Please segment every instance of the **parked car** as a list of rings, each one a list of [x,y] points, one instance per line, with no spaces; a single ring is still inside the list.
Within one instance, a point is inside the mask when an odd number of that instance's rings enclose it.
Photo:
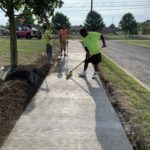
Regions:
[[[34,27],[30,27],[24,26],[22,27],[17,27],[16,34],[17,38],[24,38],[28,39],[35,38],[41,39],[42,37],[42,32],[38,30]]]

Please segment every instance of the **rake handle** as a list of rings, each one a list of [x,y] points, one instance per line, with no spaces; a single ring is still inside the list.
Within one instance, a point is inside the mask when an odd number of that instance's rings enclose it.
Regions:
[[[73,69],[71,70],[73,71],[77,68],[83,63],[86,61],[84,60]]]

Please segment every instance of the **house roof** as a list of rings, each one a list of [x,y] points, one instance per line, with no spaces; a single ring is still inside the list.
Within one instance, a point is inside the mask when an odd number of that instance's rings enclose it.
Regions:
[[[1,31],[5,31],[9,32],[9,30],[5,28],[1,27],[0,28]]]
[[[70,30],[78,30],[78,31],[82,29],[84,27],[81,25],[79,26],[72,26],[71,25]]]

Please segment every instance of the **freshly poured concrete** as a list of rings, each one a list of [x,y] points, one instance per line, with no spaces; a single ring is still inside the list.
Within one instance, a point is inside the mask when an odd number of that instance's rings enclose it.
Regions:
[[[110,103],[101,83],[98,79],[96,80],[91,79],[93,72],[93,68],[91,64],[89,67],[87,73],[87,78],[83,79],[78,77],[78,73],[82,71],[83,65],[74,71],[74,75],[70,80],[66,81],[65,78],[65,72],[68,68],[72,68],[84,59],[84,51],[82,47],[78,41],[69,41],[69,62],[67,59],[59,62],[58,67],[58,72],[48,75],[38,92],[31,102],[22,116],[21,116],[16,125],[5,142],[1,148],[1,150],[133,150],[126,136],[118,118],[113,108]]]

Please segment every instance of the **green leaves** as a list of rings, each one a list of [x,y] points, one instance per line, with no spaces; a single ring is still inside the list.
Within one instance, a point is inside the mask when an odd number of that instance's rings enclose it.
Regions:
[[[7,9],[7,12],[9,7],[10,9],[10,5],[14,10],[14,11],[18,11],[22,8],[26,9],[27,8],[29,9],[31,13],[35,15],[40,21],[41,19],[41,22],[48,21],[48,18],[53,15],[55,8],[59,8],[63,5],[63,1],[61,0],[0,0],[0,7],[4,9]]]
[[[65,26],[69,28],[71,24],[69,21],[69,18],[66,18],[68,17],[63,14],[58,12],[57,12],[53,18],[52,17],[52,22],[54,26],[55,29],[58,30],[62,27],[63,24],[67,25]]]
[[[137,34],[137,23],[134,17],[131,13],[129,13],[125,14],[122,18],[122,19],[119,24],[123,31],[125,31],[126,35],[128,34],[132,35],[130,34]]]
[[[101,31],[104,26],[105,26],[103,20],[103,19],[100,14],[95,11],[91,11],[93,12],[89,12],[87,15],[87,17],[84,24],[86,28],[90,31]]]

